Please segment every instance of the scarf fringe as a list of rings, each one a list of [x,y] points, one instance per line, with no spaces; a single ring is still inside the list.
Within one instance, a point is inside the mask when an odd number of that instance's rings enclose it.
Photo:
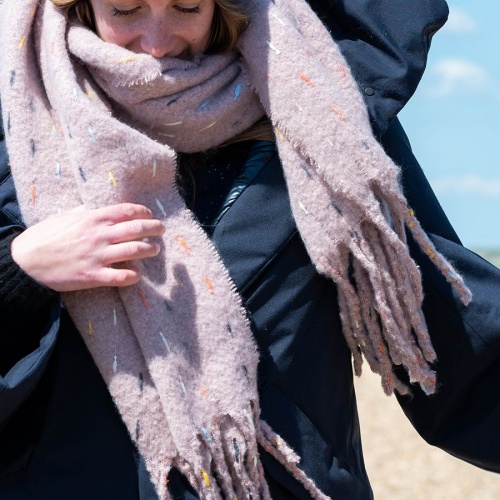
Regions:
[[[338,288],[338,299],[343,332],[352,354],[355,374],[360,375],[364,355],[372,371],[380,375],[384,392],[389,395],[396,391],[401,394],[411,394],[411,387],[396,376],[395,367],[404,366],[411,384],[417,383],[426,394],[436,393],[436,374],[431,365],[437,360],[422,311],[424,296],[420,271],[407,250],[406,227],[419,246],[456,291],[465,306],[471,301],[471,294],[461,277],[437,250],[421,226],[402,194],[395,190],[398,186],[398,168],[381,155],[380,145],[365,146],[370,151],[369,158],[360,168],[369,173],[371,160],[387,166],[383,177],[369,181],[370,191],[360,195],[355,185],[345,186],[327,177],[328,170],[319,165],[298,142],[289,137],[290,133],[284,125],[274,122],[278,143],[286,155],[297,155],[293,161],[293,169],[286,172],[294,216],[307,249],[320,272],[333,280]],[[294,194],[305,198],[309,182],[321,182],[325,190],[314,202],[332,215],[329,222],[319,218]],[[310,240],[304,225],[318,224],[314,241]],[[323,240],[317,238],[321,233]]]
[[[395,227],[390,227],[382,212],[369,214],[356,230],[356,236],[339,252],[340,258],[332,259],[330,268],[326,273],[336,282],[339,292],[339,304],[344,334],[353,356],[353,364],[356,375],[361,375],[362,353],[373,371],[381,375],[384,392],[389,395],[396,389],[401,395],[411,393],[410,387],[396,377],[394,366],[402,365],[408,373],[411,383],[418,383],[426,395],[436,392],[436,374],[430,365],[437,359],[422,312],[423,294],[419,269],[406,250],[403,221],[415,240],[459,295],[462,302],[466,305],[471,301],[471,295],[462,278],[435,248],[402,197],[385,197],[388,206],[395,206],[396,210],[389,209],[390,220],[395,223]]]
[[[330,498],[320,491],[320,490],[315,484],[298,466],[300,459],[296,453],[292,449],[279,435],[275,433],[267,423],[260,421],[260,432],[257,436],[258,443],[262,446],[262,448],[284,466],[286,470],[290,472],[298,482],[300,482],[311,496],[312,499],[321,500],[326,500]]]
[[[151,476],[156,483],[157,492],[163,500],[170,500],[167,477],[172,467],[177,468],[186,478],[202,500],[244,499],[255,500],[273,500],[265,480],[264,471],[258,455],[257,443],[286,469],[306,490],[315,500],[325,500],[330,498],[321,492],[315,484],[298,466],[300,459],[290,446],[262,420],[258,421],[258,429],[250,429],[247,421],[239,421],[235,417],[227,416],[214,419],[210,434],[205,428],[198,434],[194,457],[190,460],[178,454],[168,466],[165,457],[161,459],[159,467],[148,468]]]

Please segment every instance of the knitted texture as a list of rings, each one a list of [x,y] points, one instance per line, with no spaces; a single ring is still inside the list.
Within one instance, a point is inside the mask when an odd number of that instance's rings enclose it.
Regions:
[[[0,308],[10,323],[22,323],[28,313],[30,318],[40,310],[51,300],[58,295],[56,292],[40,284],[24,272],[13,259],[11,253],[10,249],[13,239],[20,234],[20,230],[15,230],[9,235],[0,239]]]
[[[242,303],[215,249],[184,204],[175,185],[176,152],[192,152],[214,147],[246,129],[266,113],[274,124],[294,216],[307,249],[318,270],[333,279],[338,286],[343,330],[354,357],[355,372],[360,373],[362,351],[373,370],[381,374],[385,392],[408,390],[393,374],[393,364],[405,366],[411,378],[429,392],[435,391],[435,375],[429,364],[435,357],[421,311],[422,295],[420,275],[406,248],[405,224],[467,303],[471,295],[450,265],[437,253],[406,204],[398,185],[398,170],[371,135],[367,113],[345,61],[324,27],[302,0],[272,3],[268,0],[248,2],[251,23],[239,43],[239,54],[200,56],[188,61],[138,54],[102,41],[87,28],[70,24],[50,2],[8,0],[1,7],[0,85],[7,142],[21,210],[29,226],[57,211],[84,204],[94,208],[127,201],[146,205],[166,226],[159,257],[142,262],[143,280],[137,285],[121,289],[107,288],[64,294],[63,299],[103,377],[134,442],[142,454],[160,498],[168,498],[167,475],[173,465],[183,472],[201,498],[270,497],[256,448],[258,442],[296,477],[314,498],[326,498],[298,467],[299,458],[261,419],[256,385],[257,353]]]

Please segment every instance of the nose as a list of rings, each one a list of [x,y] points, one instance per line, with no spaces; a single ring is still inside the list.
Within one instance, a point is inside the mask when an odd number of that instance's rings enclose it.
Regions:
[[[145,29],[141,37],[141,51],[154,57],[159,58],[166,56],[176,56],[175,52],[176,48],[175,43],[175,37],[168,25],[165,19],[156,19],[150,23],[149,27]]]

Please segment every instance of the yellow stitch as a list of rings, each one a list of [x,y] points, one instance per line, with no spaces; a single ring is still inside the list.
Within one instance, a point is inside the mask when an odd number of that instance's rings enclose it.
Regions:
[[[92,321],[89,321],[88,324],[88,332],[90,336],[94,335],[94,329]]]
[[[285,140],[285,138],[281,131],[280,131],[278,127],[275,127],[275,131],[279,138],[284,142]]]
[[[414,217],[415,214],[413,209],[410,208],[409,211],[410,216],[413,217]]]
[[[281,441],[278,437],[276,440],[276,446],[279,446],[277,447],[281,446]]]
[[[415,222],[410,222],[408,225],[409,228],[413,228],[415,224],[413,223]]]
[[[118,184],[111,170],[110,172],[109,170],[108,175],[111,181],[115,188],[116,186],[117,188],[117,184]]]
[[[87,95],[88,99],[92,99],[93,95],[92,91],[90,88],[87,92]]]
[[[210,480],[209,476],[205,470],[205,469],[202,468],[201,470],[202,476],[207,487],[208,488],[210,488]]]
[[[435,258],[435,254],[429,247],[428,249],[427,247],[426,252],[431,259],[434,259]]]
[[[20,41],[18,47],[20,49],[22,49],[25,43],[26,37],[27,36],[23,36]]]
[[[128,57],[122,58],[117,62],[122,63],[131,62],[135,60],[136,60],[137,57],[135,56],[130,56]]]

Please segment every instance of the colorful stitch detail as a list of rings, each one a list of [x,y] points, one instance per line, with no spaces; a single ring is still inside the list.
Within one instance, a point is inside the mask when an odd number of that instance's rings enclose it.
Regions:
[[[141,289],[139,288],[137,292],[146,310],[149,310],[150,306],[148,302],[146,297]]]
[[[203,277],[203,278],[209,290],[212,295],[215,295],[215,290],[213,285],[210,279],[206,276]]]

